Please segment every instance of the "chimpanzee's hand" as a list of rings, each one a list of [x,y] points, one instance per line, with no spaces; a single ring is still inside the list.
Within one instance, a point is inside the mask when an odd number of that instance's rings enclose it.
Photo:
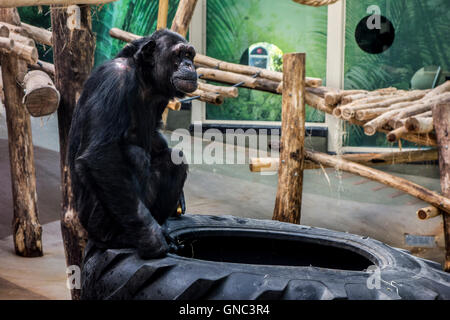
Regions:
[[[143,259],[148,259],[160,257],[166,255],[169,250],[169,246],[165,239],[166,239],[163,232],[163,230],[155,221],[140,239],[138,243],[138,252],[139,256]]]
[[[184,248],[184,245],[182,244],[171,236],[167,230],[168,229],[163,229],[163,233],[169,246],[169,252],[175,253]]]

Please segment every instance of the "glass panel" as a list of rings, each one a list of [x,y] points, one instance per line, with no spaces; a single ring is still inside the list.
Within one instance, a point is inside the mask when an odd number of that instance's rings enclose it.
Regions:
[[[371,90],[393,86],[400,89],[407,89],[411,88],[422,89],[431,88],[438,66],[442,69],[438,84],[444,82],[446,78],[450,76],[450,44],[447,40],[450,33],[450,1],[446,0],[347,0],[346,11],[345,89],[366,89]],[[370,6],[375,10],[379,9],[382,17],[381,24],[382,31],[386,31],[385,36],[381,43],[376,43],[369,37],[364,37],[364,31],[358,30],[358,25],[366,17],[372,14],[367,12]],[[371,137],[364,135],[361,126],[349,126],[345,145],[352,146],[375,146],[380,147],[389,146],[383,133]],[[366,30],[378,22],[373,19],[364,20]],[[395,35],[391,47],[389,38],[394,31]],[[403,143],[402,146],[416,146],[411,143]],[[389,20],[392,25],[393,30],[389,29]],[[377,52],[386,50],[380,53],[370,53],[371,50]],[[360,39],[358,44],[356,38]]]
[[[207,55],[222,60],[236,63],[253,65],[275,70],[282,70],[282,53],[295,52],[307,52],[306,67],[308,76],[325,79],[326,69],[326,54],[327,6],[316,8],[297,4],[290,0],[278,0],[275,5],[273,0],[207,0]],[[256,120],[281,121],[281,96],[263,92],[240,88],[238,99],[225,99],[223,106],[207,105],[206,110],[206,120]],[[307,121],[314,122],[324,122],[324,114],[307,106]]]

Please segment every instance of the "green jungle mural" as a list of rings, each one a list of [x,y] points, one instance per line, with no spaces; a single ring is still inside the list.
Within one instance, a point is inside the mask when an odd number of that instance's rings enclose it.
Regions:
[[[307,76],[325,78],[326,68],[326,49],[327,7],[316,8],[299,5],[290,0],[279,0],[275,3],[271,0],[207,0],[207,55],[226,61],[243,64],[247,64],[248,49],[253,43],[264,42],[276,45],[283,53],[294,52],[306,52],[306,68]],[[205,117],[209,120],[258,120],[281,121],[281,96],[240,88],[238,99],[226,99],[222,106],[207,105]],[[324,114],[308,106],[307,111],[307,121],[324,122]]]

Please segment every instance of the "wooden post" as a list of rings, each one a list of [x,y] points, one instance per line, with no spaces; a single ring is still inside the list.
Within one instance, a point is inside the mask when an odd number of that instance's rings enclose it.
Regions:
[[[272,219],[287,222],[299,224],[301,215],[302,192],[304,160],[305,118],[305,53],[293,53],[283,55],[283,80],[282,103],[282,115],[280,155],[281,162],[279,167],[278,178],[278,187],[274,211]]]
[[[21,83],[27,70],[27,63],[16,56],[11,54],[3,54],[1,57],[2,77],[4,89],[6,118],[8,133],[8,137],[11,173],[13,201],[13,235],[15,251],[17,255],[28,257],[43,256],[42,239],[42,229],[38,217],[35,170],[30,117],[22,103],[23,90],[17,82]],[[16,9],[0,9],[0,16],[3,21],[16,25],[20,20]]]
[[[60,147],[62,202],[61,222],[67,265],[74,265],[81,266],[82,258],[87,236],[86,232],[81,225],[74,207],[69,170],[66,160],[68,138],[73,112],[77,101],[81,94],[84,83],[92,69],[94,61],[95,38],[92,31],[90,5],[80,5],[80,17],[81,24],[79,29],[70,30],[67,25],[68,13],[63,6],[51,6],[52,38],[54,54],[55,76],[55,84],[61,96],[58,112],[58,120]],[[80,299],[80,290],[74,289],[72,293],[72,299]]]
[[[180,0],[175,16],[172,23],[171,30],[178,33],[184,37],[186,37],[190,22],[192,18],[193,14],[197,1],[198,0]]]
[[[159,0],[158,14],[157,21],[157,30],[162,29],[167,27],[168,6],[168,0]],[[166,107],[162,115],[162,120],[163,126],[162,124],[163,129],[165,129],[167,124],[169,109],[170,108]],[[170,101],[168,105],[169,107],[170,103]],[[181,102],[180,105],[181,107]]]
[[[444,102],[440,103],[433,107],[433,120],[438,144],[441,192],[443,196],[450,198],[450,120],[450,98]],[[450,217],[449,213],[442,213],[444,229],[445,249],[445,261],[444,270],[450,273]]]
[[[159,4],[157,22],[157,30],[168,27],[167,26],[168,6],[169,2],[168,0],[159,0]]]

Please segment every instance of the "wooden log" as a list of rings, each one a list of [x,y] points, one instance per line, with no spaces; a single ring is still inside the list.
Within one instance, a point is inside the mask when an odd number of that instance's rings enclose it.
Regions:
[[[422,133],[426,133],[431,132],[434,130],[433,119],[432,117],[412,117],[405,120],[405,126],[407,130],[411,132]]]
[[[257,84],[256,83],[256,79],[251,77],[240,74],[219,70],[208,68],[198,68],[197,70],[198,78],[205,79],[232,84],[236,84],[242,82],[243,82],[243,86],[250,88],[255,88]]]
[[[191,93],[187,93],[186,95],[192,97],[196,96],[200,96],[198,100],[203,101],[212,104],[218,105],[223,104],[224,98],[219,94],[213,92],[205,91],[198,89]]]
[[[427,94],[425,98],[429,98],[437,96],[447,92],[450,92],[450,80],[447,80],[447,81],[430,91]]]
[[[6,54],[8,54],[12,51],[14,47],[14,40],[11,39],[6,37],[0,37],[0,52]]]
[[[15,43],[19,42],[23,44],[31,47],[35,47],[35,43],[33,39],[23,36],[14,32],[12,32],[9,34],[9,38],[15,41]]]
[[[177,99],[173,99],[172,101],[171,99],[167,105],[167,108],[172,110],[177,111],[181,109],[181,102]]]
[[[52,44],[52,35],[51,31],[41,28],[30,25],[22,22],[20,26],[14,25],[1,21],[0,22],[0,26],[1,28],[5,27],[8,28],[9,32],[19,34],[25,37],[28,37],[39,43],[51,46]]]
[[[29,72],[25,75],[23,83],[24,85],[26,94],[23,98],[23,102],[30,114],[35,117],[40,117],[48,115],[56,111],[58,107],[60,99],[60,95],[48,74],[42,71],[35,70]]]
[[[57,112],[58,116],[59,137],[60,143],[61,179],[62,199],[61,224],[67,265],[74,265],[81,266],[87,235],[80,223],[74,206],[69,169],[67,162],[68,135],[70,128],[73,112],[77,101],[81,94],[84,82],[88,77],[92,69],[94,61],[95,37],[92,31],[91,14],[91,9],[89,5],[80,5],[81,25],[80,29],[69,30],[67,26],[68,13],[62,6],[51,6],[51,20],[52,24],[55,73],[55,85],[61,95],[61,101]],[[72,289],[72,299],[80,299],[80,289]]]
[[[167,27],[167,23],[168,11],[169,1],[167,0],[159,0],[158,14],[157,21],[157,30],[162,29]]]
[[[336,157],[368,166],[388,165],[397,164],[419,162],[434,161],[438,159],[438,152],[434,149],[429,150],[408,151],[398,152],[376,153],[352,154],[347,154],[334,157]],[[251,172],[271,172],[278,171],[279,165],[279,158],[273,158],[250,158],[250,163],[249,167]],[[314,163],[309,160],[305,160],[305,165],[304,169],[316,169],[320,168],[320,165]]]
[[[282,119],[281,132],[282,130],[280,155],[281,163],[278,173],[278,186],[274,210],[272,219],[287,222],[300,224],[303,182],[305,124],[305,54],[301,53],[283,54],[283,72]]]
[[[342,112],[342,118],[347,119],[352,118],[358,110],[363,110],[381,108],[386,108],[394,104],[402,102],[406,102],[419,100],[425,96],[426,92],[422,91],[413,92],[412,93],[398,96],[393,96],[389,95],[385,96],[374,97],[374,102],[370,103],[366,103],[360,104],[356,101],[355,105],[343,107]]]
[[[157,23],[157,30],[159,30],[167,27],[168,5],[169,5],[168,0],[159,0],[158,12]],[[176,108],[179,106],[178,111],[181,107],[181,103],[176,104],[176,100],[171,100],[168,104],[164,110],[162,116],[162,128],[165,129],[167,125],[167,121],[168,117],[169,109]]]
[[[332,112],[334,108],[330,106],[326,105],[325,100],[316,95],[309,92],[305,92],[305,102],[310,106],[320,111],[327,113],[332,113]]]
[[[142,37],[126,31],[122,30],[118,28],[111,28],[109,31],[110,36],[114,38],[118,39],[125,42],[130,42],[138,39]]]
[[[341,116],[342,118],[347,120],[351,118],[355,117],[357,111],[361,109],[369,109],[376,105],[377,104],[387,100],[392,99],[393,95],[382,95],[378,96],[374,96],[365,98],[346,105],[342,105],[340,106],[341,112]]]
[[[3,25],[0,24],[0,37],[8,38],[10,33],[10,32],[7,26]]]
[[[312,151],[306,151],[305,155],[307,159],[314,161],[323,165],[331,167],[358,175],[371,180],[376,181],[407,193],[444,211],[450,214],[450,199],[443,196],[435,192],[407,180],[376,169],[372,168],[353,162],[341,158],[337,158],[323,153]]]
[[[25,60],[27,63],[34,64],[38,61],[38,53],[36,48],[24,44],[19,42],[14,41],[13,39],[9,38],[0,37],[0,51],[4,54],[9,54],[14,55],[20,59]]]
[[[36,179],[34,163],[34,153],[33,149],[30,116],[22,104],[23,90],[17,83],[22,81],[27,69],[26,62],[11,54],[0,54],[5,100],[6,123],[8,130],[8,137],[13,203],[13,236],[15,252],[18,256],[34,257],[43,255],[42,236],[42,228],[38,218],[38,213],[36,189]],[[16,9],[0,9],[0,18],[9,23],[21,23]]]
[[[335,89],[321,86],[322,87],[308,87],[306,90],[311,93],[320,97],[324,99],[326,94],[331,91],[335,91]]]
[[[430,219],[437,216],[441,214],[441,212],[436,207],[432,206],[427,206],[429,207],[422,208],[418,210],[417,211],[416,213],[419,219],[421,220],[425,220]]]
[[[334,106],[340,103],[341,103],[342,98],[348,95],[366,93],[368,92],[365,90],[333,90],[335,91],[330,91],[325,94],[324,97],[326,105],[330,106]]]
[[[396,109],[392,110],[386,112],[374,119],[370,121],[364,125],[364,132],[368,135],[374,135],[377,129],[385,125],[390,119],[394,117],[401,118],[418,114],[425,112],[430,110],[432,104],[437,103],[442,100],[450,96],[450,92],[446,92],[427,100],[427,104],[420,101],[417,103],[405,108]],[[428,94],[426,98],[431,98]]]
[[[445,199],[449,200],[450,196],[450,117],[450,98],[434,106],[432,112],[433,112],[434,128],[435,128],[438,145],[441,192]],[[441,207],[438,208],[447,212],[447,214],[443,214],[444,235],[445,245],[445,263],[444,270],[450,273],[450,218],[449,211],[445,210]]]
[[[37,63],[38,59],[38,52],[36,48],[37,47],[33,47],[14,41],[14,46],[11,52],[11,53],[16,55],[16,56],[30,64],[34,64]]]
[[[0,8],[9,8],[29,6],[55,5],[62,5],[67,6],[73,4],[102,4],[117,1],[115,0],[2,0],[0,3]]]
[[[191,20],[194,12],[195,7],[197,3],[197,0],[180,0],[178,6],[175,16],[172,22],[171,30],[178,33],[184,37],[186,36],[189,26]]]
[[[36,42],[50,46],[52,46],[52,32],[45,29],[41,28],[31,25],[25,23],[21,23],[21,27],[24,32]]]
[[[234,87],[229,87],[212,85],[207,83],[199,82],[198,87],[200,90],[218,93],[224,97],[233,98],[239,97],[238,96],[238,88]]]
[[[37,60],[39,61],[35,64],[29,65],[29,68],[33,70],[40,70],[45,72],[52,78],[54,77],[55,73],[55,68],[53,64],[41,60]]]
[[[387,139],[389,142],[393,142],[397,141],[402,138],[402,136],[408,132],[406,128],[403,126],[392,131],[387,134]]]

